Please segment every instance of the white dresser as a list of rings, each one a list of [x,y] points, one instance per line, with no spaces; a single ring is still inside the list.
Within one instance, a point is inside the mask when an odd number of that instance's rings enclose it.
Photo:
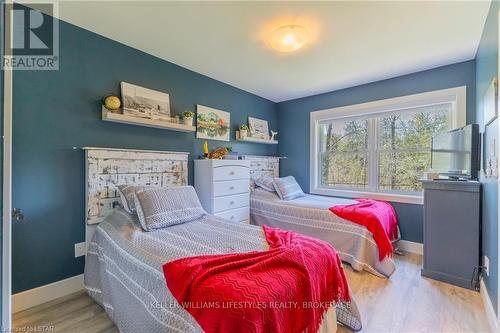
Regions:
[[[250,193],[249,189],[250,169],[250,162],[245,160],[195,160],[194,182],[196,191],[205,210],[210,213],[225,219],[236,222],[249,222],[249,205]]]

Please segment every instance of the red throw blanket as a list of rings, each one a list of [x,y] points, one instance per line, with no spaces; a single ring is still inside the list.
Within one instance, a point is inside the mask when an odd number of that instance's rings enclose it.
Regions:
[[[394,208],[387,202],[365,199],[357,199],[358,203],[350,205],[341,205],[330,207],[329,210],[339,217],[364,226],[371,232],[379,250],[379,260],[381,261],[387,257],[391,257],[393,253],[393,249],[391,241],[397,239],[398,235],[397,220],[396,214]]]
[[[177,300],[196,320],[205,332],[226,332],[230,333],[245,332],[316,332],[320,326],[323,315],[334,302],[350,301],[348,287],[341,261],[334,248],[328,243],[292,232],[262,226],[269,246],[269,251],[189,257],[163,264],[163,269],[168,288]]]

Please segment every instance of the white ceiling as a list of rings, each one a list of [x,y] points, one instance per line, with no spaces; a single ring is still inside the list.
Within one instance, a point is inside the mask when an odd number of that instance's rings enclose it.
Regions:
[[[274,101],[281,101],[349,87],[474,58],[489,7],[490,1],[473,1],[457,2],[443,1],[389,2],[367,1],[323,2],[242,2],[100,1],[69,1],[59,3],[59,17],[66,21],[192,70]],[[264,40],[267,33],[277,26],[291,23],[303,25],[309,29],[313,40],[307,47],[291,54],[278,53],[267,46]]]

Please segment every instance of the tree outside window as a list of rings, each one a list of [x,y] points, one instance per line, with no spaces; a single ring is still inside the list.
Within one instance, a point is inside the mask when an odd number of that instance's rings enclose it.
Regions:
[[[319,152],[320,183],[322,187],[346,189],[362,189],[380,192],[404,193],[408,194],[422,192],[420,180],[424,172],[429,170],[431,161],[430,153],[432,136],[451,129],[451,115],[453,106],[450,102],[441,104],[387,112],[377,116],[337,119],[322,123],[319,128],[321,148]]]

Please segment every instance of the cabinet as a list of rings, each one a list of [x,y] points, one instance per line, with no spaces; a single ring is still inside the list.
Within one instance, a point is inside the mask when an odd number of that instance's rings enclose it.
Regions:
[[[480,264],[480,243],[481,221],[480,213],[481,185],[478,181],[465,181],[435,180],[433,181],[422,181],[424,190],[424,250],[422,275],[431,278],[466,288],[472,289],[471,282],[474,268]]]
[[[195,168],[194,182],[196,191],[205,210],[209,213],[234,222],[249,222],[249,207],[250,193],[249,189],[250,169],[250,165],[249,161],[243,160],[194,160]]]

